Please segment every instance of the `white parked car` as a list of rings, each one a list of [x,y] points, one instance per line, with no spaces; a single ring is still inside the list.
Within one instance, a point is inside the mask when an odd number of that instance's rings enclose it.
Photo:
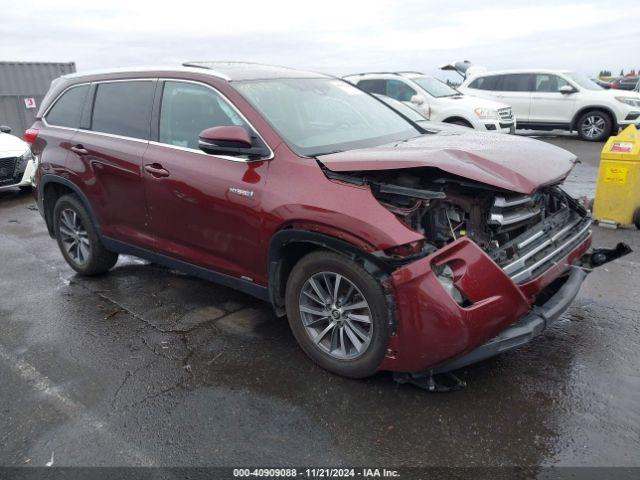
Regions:
[[[33,178],[35,171],[35,160],[27,143],[17,137],[10,134],[11,128],[0,125],[0,190],[16,187],[23,189],[29,189],[33,184]]]
[[[506,104],[465,95],[437,79],[418,72],[397,72],[393,73],[369,73],[350,75],[343,78],[369,93],[387,96],[411,106],[431,121],[451,123],[469,127],[479,130],[507,133],[513,133],[515,129],[515,123],[511,108]]]
[[[604,89],[585,76],[576,72],[551,70],[531,70],[530,69],[474,73],[467,76],[459,90],[467,94],[504,102],[511,105],[519,128],[541,130],[561,129],[578,132],[582,139],[592,141],[602,141],[622,127],[640,123],[640,95],[636,92]]]

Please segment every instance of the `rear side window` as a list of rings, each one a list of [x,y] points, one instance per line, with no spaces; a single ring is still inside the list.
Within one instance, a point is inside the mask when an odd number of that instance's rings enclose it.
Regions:
[[[532,87],[532,81],[533,75],[527,74],[511,74],[507,75],[502,75],[502,82],[499,90],[503,91],[514,92],[527,92],[531,91]]]
[[[82,86],[73,87],[66,91],[56,102],[46,115],[45,118],[48,124],[56,126],[60,126],[72,128],[78,128],[85,99],[89,90],[89,85],[80,85]]]
[[[495,75],[493,76],[481,77],[474,80],[469,84],[468,88],[483,90],[497,90],[498,82],[500,76]]]
[[[358,87],[368,92],[377,94],[386,95],[386,81],[378,79],[369,79],[365,80],[362,80],[356,84]]]
[[[98,84],[94,102],[91,130],[99,132],[141,139],[149,139],[151,109],[155,83],[151,81],[121,81],[115,82]]]
[[[159,142],[187,148],[198,149],[199,134],[206,129],[219,126],[243,126],[249,131],[249,127],[235,110],[220,94],[210,88],[197,84],[182,82],[166,81],[163,90],[159,130]]]

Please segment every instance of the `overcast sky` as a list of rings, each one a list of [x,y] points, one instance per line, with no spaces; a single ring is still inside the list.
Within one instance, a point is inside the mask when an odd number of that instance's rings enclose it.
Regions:
[[[574,69],[593,75],[605,67],[618,74],[621,69],[640,68],[640,0],[599,1],[547,0],[524,2],[513,0],[474,1],[428,0],[367,1],[331,0],[308,1],[186,0],[168,2],[143,0],[67,0],[33,1],[0,0],[0,60],[27,61],[75,61],[79,70],[137,65],[157,65],[176,64],[189,60],[241,60],[277,64],[341,74],[371,70],[419,70],[436,74],[438,65],[463,58],[490,68],[545,67]]]

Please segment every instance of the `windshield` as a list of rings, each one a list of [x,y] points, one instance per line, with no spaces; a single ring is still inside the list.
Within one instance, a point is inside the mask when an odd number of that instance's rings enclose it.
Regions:
[[[412,108],[403,103],[399,101],[384,95],[378,94],[374,94],[374,96],[382,101],[396,111],[408,118],[412,121],[416,122],[420,122],[426,120],[424,116]]]
[[[340,80],[327,78],[287,78],[283,79],[241,81],[232,84],[262,115],[278,132],[296,153],[305,156],[315,156],[339,151],[376,146],[394,141],[405,140],[422,134],[412,124],[365,92],[346,82]]]
[[[432,96],[437,98],[439,97],[443,97],[461,95],[458,91],[450,87],[445,83],[433,77],[422,76],[420,77],[413,77],[410,79],[420,86]]]
[[[573,72],[566,72],[563,74],[572,80],[581,87],[588,90],[603,90],[603,88],[584,75],[579,73]]]

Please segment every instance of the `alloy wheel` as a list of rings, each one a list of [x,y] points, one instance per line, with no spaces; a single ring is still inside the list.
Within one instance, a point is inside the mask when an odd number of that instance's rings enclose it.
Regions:
[[[61,211],[59,219],[59,233],[61,238],[62,244],[70,258],[79,265],[83,265],[88,261],[91,249],[88,233],[84,227],[78,214],[73,210],[68,208]]]
[[[587,117],[582,124],[581,129],[584,136],[588,138],[597,138],[601,136],[605,130],[606,126],[605,120],[602,116],[593,114]]]
[[[358,358],[366,352],[371,342],[373,331],[373,326],[370,308],[366,300],[358,288],[347,278],[337,273],[331,272],[320,272],[311,276],[303,285],[299,299],[299,308],[302,321],[306,332],[317,347],[325,353],[336,359],[347,360]]]

